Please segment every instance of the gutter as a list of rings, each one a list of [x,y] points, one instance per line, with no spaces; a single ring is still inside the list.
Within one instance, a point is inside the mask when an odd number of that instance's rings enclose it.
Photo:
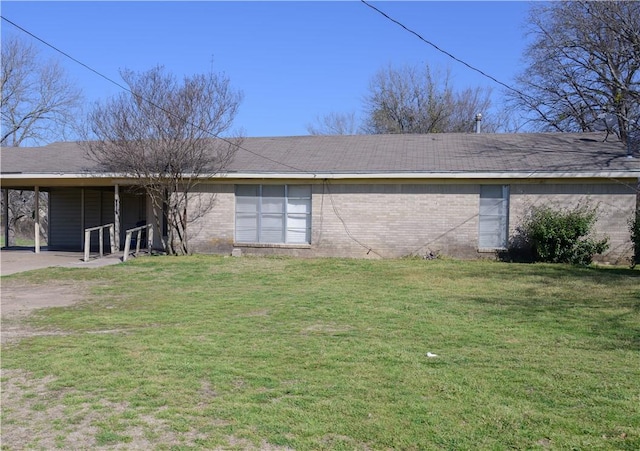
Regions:
[[[460,180],[469,179],[516,179],[539,178],[572,178],[576,179],[589,178],[619,178],[640,177],[640,170],[632,171],[580,172],[550,172],[546,171],[516,172],[417,172],[351,173],[320,172],[314,173],[240,173],[229,173],[220,177],[238,179],[283,179],[329,179],[333,180],[348,179],[373,179],[377,180],[384,179],[456,179]]]
[[[495,179],[561,178],[570,179],[603,178],[635,178],[640,177],[640,170],[602,171],[587,171],[573,172],[567,171],[557,172],[553,171],[481,172],[377,172],[373,173],[357,172],[299,172],[295,173],[267,172],[231,172],[216,174],[211,177],[200,177],[204,180],[231,179],[298,179],[302,180],[325,179],[335,180],[348,179],[371,179],[375,180],[392,179]],[[99,180],[112,179],[120,183],[134,183],[135,178],[116,173],[89,174],[85,173],[23,173],[11,172],[0,174],[0,180],[52,180]]]

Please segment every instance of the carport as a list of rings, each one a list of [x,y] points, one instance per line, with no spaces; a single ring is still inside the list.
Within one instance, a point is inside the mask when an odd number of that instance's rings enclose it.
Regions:
[[[5,243],[9,244],[9,230],[10,212],[8,207],[9,201],[9,193],[11,189],[33,192],[34,229],[33,233],[34,251],[38,254],[41,250],[41,216],[45,211],[48,216],[47,245],[49,250],[66,251],[85,251],[85,235],[89,232],[91,252],[97,251],[102,240],[104,248],[110,248],[112,244],[117,249],[123,248],[126,230],[146,224],[147,212],[147,204],[145,196],[127,186],[123,187],[117,183],[111,186],[74,186],[57,182],[44,187],[40,184],[31,186],[17,184],[15,180],[7,180],[3,175],[2,183],[3,195],[3,209],[2,213],[4,224]],[[40,192],[48,192],[48,205],[43,210],[40,200]],[[103,233],[103,240],[99,238]]]
[[[41,233],[42,215],[47,213],[47,247],[49,251],[82,252],[88,249],[92,252],[99,251],[100,244],[106,249],[124,249],[127,230],[153,223],[150,219],[154,217],[152,207],[146,196],[137,187],[134,180],[103,170],[93,161],[87,158],[85,150],[77,143],[60,142],[33,148],[2,148],[2,164],[0,182],[4,204],[2,214],[4,223],[5,245],[9,244],[9,219],[8,199],[11,189],[34,192],[32,208],[34,224],[33,239],[35,253],[41,253],[43,242]],[[40,193],[47,193],[46,205],[40,205]],[[157,231],[155,235],[157,242],[153,245],[160,245]]]

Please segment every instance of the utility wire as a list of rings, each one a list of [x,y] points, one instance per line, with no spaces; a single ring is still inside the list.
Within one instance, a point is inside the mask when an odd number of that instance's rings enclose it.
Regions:
[[[393,18],[378,8],[374,6],[365,0],[359,0],[364,4],[389,20],[415,36],[422,41],[459,63],[489,79],[515,93],[525,99],[532,99],[532,97],[513,87],[501,81],[479,69],[456,57],[452,54],[442,49],[432,42],[426,39],[415,31],[409,28],[397,20]],[[617,179],[605,177],[619,183],[628,186],[628,185]],[[535,171],[530,175],[532,176],[539,171]],[[632,187],[632,189],[638,190],[636,188]]]
[[[135,93],[128,87],[103,74],[41,38],[12,21],[1,15],[0,18],[40,42],[69,59],[123,90],[157,108],[167,114],[182,120],[182,118],[159,105]],[[297,171],[310,174],[316,176],[317,174],[311,171],[301,169],[285,163],[276,160],[246,148],[199,126],[186,120],[185,122],[197,129],[209,135],[246,152],[274,163]]]
[[[393,18],[378,8],[374,6],[365,0],[361,0],[362,3],[375,11],[413,35],[425,43],[459,63],[476,72],[511,91],[512,91],[523,97],[530,97],[517,89],[512,87],[479,69],[460,59],[445,50],[444,50],[415,31],[409,28],[397,20]]]
[[[8,19],[0,15],[1,18],[15,27],[47,46],[104,79],[130,94],[143,100],[167,114],[177,117],[182,120],[178,116],[153,102],[135,93],[130,89],[75,58]],[[241,146],[200,127],[192,123],[188,124],[212,136],[249,153],[279,165],[281,165],[297,171],[317,176],[315,172],[301,169],[265,156]],[[356,239],[349,230],[343,218],[337,209],[326,179],[323,184],[327,189],[333,210],[336,215],[343,225],[345,231],[349,238],[367,250],[367,254],[372,252],[382,258],[381,255],[370,247]]]
[[[94,69],[65,52],[56,47],[51,44],[8,19],[4,16],[0,16],[2,19],[28,35],[35,39],[71,60],[87,69],[102,78],[119,87],[120,88],[133,94],[127,87],[123,85],[103,74]]]
[[[156,108],[181,120],[178,116],[153,102],[135,93],[127,87],[96,70],[41,38],[0,14],[0,18],[50,48],[116,86],[136,97],[140,98]],[[520,91],[500,81],[440,48],[417,33],[391,17],[365,0],[361,0],[365,5],[382,15],[386,18],[404,29],[432,47],[456,61],[488,78],[498,84],[524,97],[529,97]],[[315,172],[298,168],[263,155],[257,152],[248,149],[208,130],[202,128],[190,122],[189,124],[211,136],[247,152],[253,155],[279,165],[301,172],[317,176]],[[333,211],[341,222],[348,237],[359,245],[368,250],[367,254],[372,252],[382,258],[380,254],[354,237],[348,228],[343,218],[337,209],[330,189],[328,180],[323,181],[323,191],[326,186]]]
[[[331,192],[330,187],[329,180],[325,179],[323,186],[326,186],[327,193],[328,193],[331,205],[335,215],[339,219],[342,224],[346,234],[354,242],[362,247],[367,250],[367,254],[372,253],[376,255],[381,258],[385,258],[381,254],[377,252],[371,247],[357,239],[351,232],[348,227],[343,217],[335,204],[333,196]]]

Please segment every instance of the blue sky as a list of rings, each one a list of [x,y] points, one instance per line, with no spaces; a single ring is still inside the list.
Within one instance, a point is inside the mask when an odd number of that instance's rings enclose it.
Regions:
[[[294,2],[230,2],[208,1],[184,2],[130,1],[108,2],[20,2],[2,1],[0,7],[3,16],[108,77],[120,81],[119,69],[146,70],[160,63],[177,75],[207,72],[212,68],[229,76],[234,87],[244,92],[244,99],[234,125],[248,136],[290,136],[307,134],[306,126],[318,116],[333,112],[360,112],[370,79],[381,67],[392,65],[427,63],[433,68],[450,69],[454,86],[458,88],[481,86],[494,88],[495,101],[499,102],[503,90],[499,85],[449,58],[358,1]],[[513,78],[522,68],[522,56],[526,41],[524,33],[529,4],[525,2],[458,2],[372,2],[375,6],[443,49],[505,83],[512,84]],[[40,43],[36,43],[43,56],[57,58],[85,94],[88,102],[103,100],[118,92],[119,88]],[[2,20],[2,35],[22,33]]]

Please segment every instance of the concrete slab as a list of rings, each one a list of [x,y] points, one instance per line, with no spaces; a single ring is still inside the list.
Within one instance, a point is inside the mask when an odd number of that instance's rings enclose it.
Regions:
[[[101,258],[94,257],[92,256],[88,262],[83,262],[84,254],[80,252],[71,252],[49,251],[46,247],[42,249],[40,253],[35,253],[33,248],[10,247],[0,249],[0,275],[3,276],[20,272],[50,267],[66,267],[89,268],[99,267],[116,264],[122,262],[122,253],[111,254]]]

